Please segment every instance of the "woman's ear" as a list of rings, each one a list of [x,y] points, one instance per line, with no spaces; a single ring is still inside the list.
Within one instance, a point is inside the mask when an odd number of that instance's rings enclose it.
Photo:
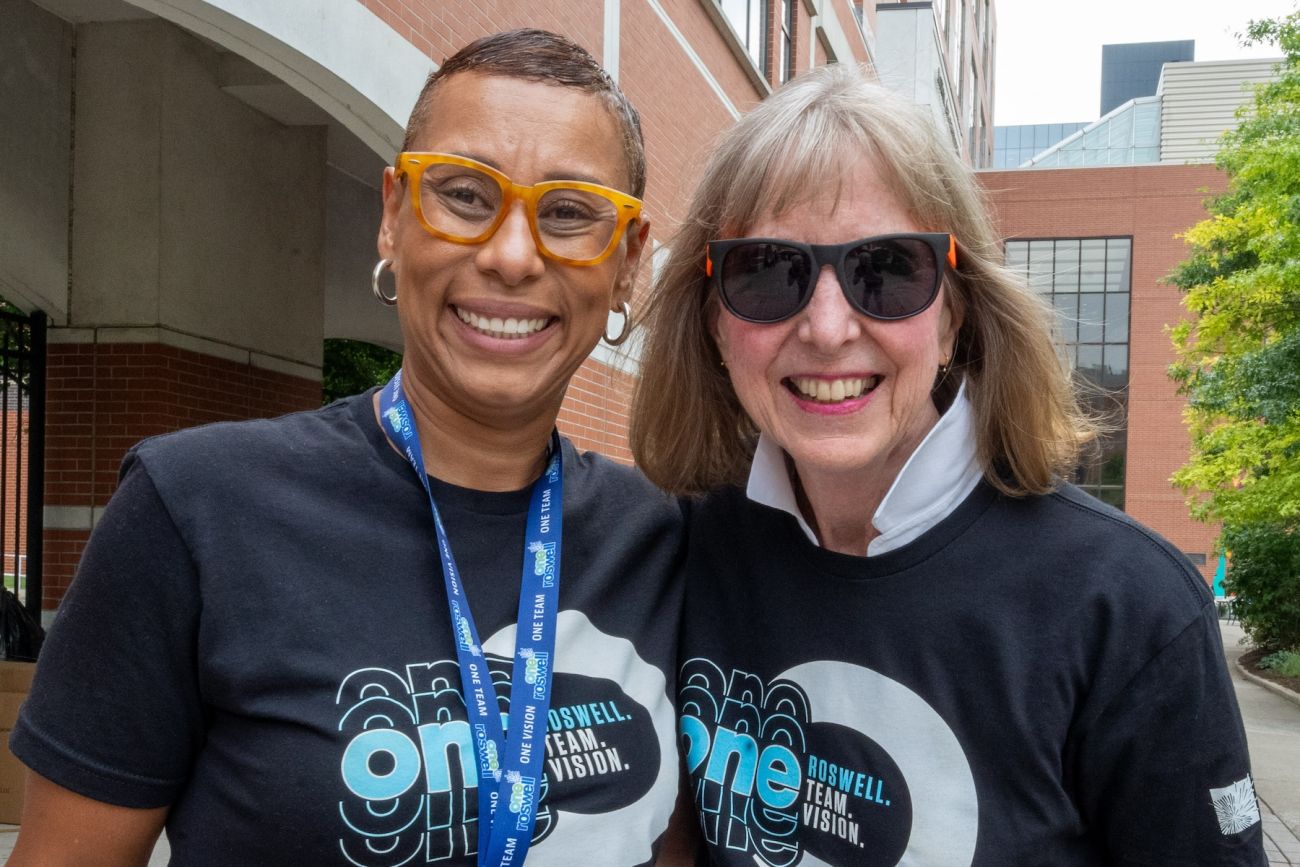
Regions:
[[[621,259],[611,300],[611,311],[618,311],[623,303],[630,302],[640,265],[650,234],[650,222],[645,216],[637,219],[633,225],[629,225],[625,239],[626,247]]]
[[[383,208],[377,241],[377,247],[380,258],[392,259],[396,244],[397,219],[400,212],[404,189],[396,177],[394,168],[390,166],[384,169],[382,192]]]

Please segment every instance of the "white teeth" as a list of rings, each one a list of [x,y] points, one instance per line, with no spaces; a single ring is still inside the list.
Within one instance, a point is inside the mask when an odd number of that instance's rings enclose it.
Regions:
[[[545,318],[527,319],[485,317],[455,306],[456,314],[466,323],[479,332],[494,337],[504,339],[519,339],[530,335],[546,327],[549,320]]]
[[[879,376],[864,378],[851,378],[828,380],[802,377],[794,378],[790,380],[800,394],[807,398],[824,403],[840,402],[849,399],[856,399],[877,386],[880,380]]]

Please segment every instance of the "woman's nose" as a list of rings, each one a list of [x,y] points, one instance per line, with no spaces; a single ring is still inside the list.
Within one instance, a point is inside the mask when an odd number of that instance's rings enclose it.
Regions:
[[[800,339],[822,351],[831,351],[861,335],[861,327],[857,313],[847,301],[835,272],[831,266],[824,266],[818,275],[812,297],[800,314],[798,333]]]
[[[510,203],[505,217],[493,235],[483,243],[476,256],[476,263],[481,270],[496,273],[507,286],[517,286],[532,277],[540,276],[546,267],[529,225],[529,216],[524,202],[516,200]]]

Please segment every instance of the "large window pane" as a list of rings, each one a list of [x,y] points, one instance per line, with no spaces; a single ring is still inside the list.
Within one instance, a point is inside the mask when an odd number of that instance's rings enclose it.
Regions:
[[[1106,388],[1119,389],[1125,388],[1128,383],[1128,344],[1108,344],[1103,346],[1103,376],[1101,384]]]
[[[1053,303],[1058,312],[1058,324],[1060,328],[1063,341],[1067,344],[1073,344],[1078,342],[1078,303],[1079,295],[1074,293],[1053,296]]]
[[[1079,267],[1080,241],[1076,240],[1057,240],[1056,247],[1054,291],[1058,293],[1065,291],[1077,292],[1079,288]]]
[[[1013,241],[1006,244],[1006,261],[1007,267],[1019,274],[1027,276],[1028,248],[1028,242]]]
[[[1101,343],[1103,339],[1104,307],[1104,295],[1100,293],[1086,293],[1079,295],[1079,325],[1078,340],[1082,343]]]
[[[1100,385],[1103,379],[1102,366],[1102,346],[1090,344],[1079,344],[1078,349],[1076,370],[1091,381]]]
[[[1074,477],[1089,493],[1117,506],[1123,507],[1127,415],[1129,306],[1130,302],[1131,244],[1130,239],[1078,238],[1007,242],[1006,249],[1008,264],[1019,273],[1028,273],[1032,287],[1049,298],[1057,316],[1058,350],[1079,377],[1099,386],[1084,397],[1088,411],[1100,414],[1117,430],[1082,460]]]
[[[1127,239],[1107,239],[1107,276],[1106,285],[1107,291],[1122,292],[1128,292],[1130,288],[1131,241]]]
[[[1112,343],[1128,343],[1129,315],[1129,306],[1130,296],[1126,293],[1113,293],[1105,295],[1105,342]]]
[[[1085,291],[1103,291],[1105,283],[1105,239],[1090,239],[1082,241],[1080,257],[1080,290]]]
[[[1100,474],[1101,483],[1105,485],[1122,485],[1125,477],[1125,467],[1126,455],[1121,444],[1119,449],[1103,456]]]
[[[747,52],[757,67],[766,74],[767,70],[764,54],[765,43],[764,34],[766,27],[766,5],[769,0],[718,0],[721,10],[744,45]]]
[[[1117,509],[1124,509],[1124,489],[1112,487],[1101,487],[1094,495],[1103,502]]]
[[[1037,292],[1050,292],[1052,288],[1054,263],[1053,252],[1053,241],[1030,241],[1029,262],[1029,278],[1031,287]]]

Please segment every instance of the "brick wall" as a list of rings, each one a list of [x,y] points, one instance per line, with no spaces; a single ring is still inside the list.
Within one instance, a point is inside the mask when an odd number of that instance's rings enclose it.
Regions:
[[[1132,236],[1133,242],[1126,492],[1126,512],[1157,531],[1184,552],[1206,554],[1202,575],[1212,576],[1215,563],[1213,544],[1218,529],[1192,520],[1181,492],[1168,479],[1189,456],[1190,442],[1180,416],[1185,403],[1165,373],[1175,354],[1165,328],[1184,317],[1179,291],[1162,280],[1186,255],[1185,245],[1178,235],[1207,216],[1202,203],[1208,193],[1222,191],[1226,179],[1211,165],[1160,165],[979,173],[1004,238]]]
[[[320,383],[163,344],[102,343],[98,344],[51,343],[47,352],[46,464],[45,504],[48,509],[92,510],[105,505],[116,487],[118,467],[126,451],[141,438],[209,422],[278,415],[321,405]],[[51,527],[44,532],[43,605],[54,608],[68,586],[89,533],[89,526]]]
[[[570,437],[579,449],[597,451],[621,463],[632,464],[632,456],[628,442],[628,415],[634,378],[628,374],[588,358],[572,379],[559,415],[558,426],[563,435]]]

